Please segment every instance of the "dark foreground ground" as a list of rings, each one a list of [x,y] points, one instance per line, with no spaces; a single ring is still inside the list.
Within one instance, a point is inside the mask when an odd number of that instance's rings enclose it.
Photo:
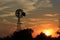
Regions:
[[[32,38],[32,34],[33,30],[31,29],[24,29],[26,30],[22,30],[18,32],[14,32],[14,33],[11,37],[7,36],[6,38],[0,38],[0,40],[60,40],[60,36],[56,38],[52,38],[51,36],[47,37],[44,33],[41,32],[40,35],[39,34],[36,38]]]

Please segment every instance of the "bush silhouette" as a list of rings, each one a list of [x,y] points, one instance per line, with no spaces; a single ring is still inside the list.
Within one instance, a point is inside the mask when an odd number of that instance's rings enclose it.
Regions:
[[[60,40],[60,36],[56,38],[52,38],[51,36],[47,36],[43,33],[41,31],[40,35],[39,35],[35,38],[32,37],[32,34],[33,30],[31,29],[23,29],[25,30],[21,30],[18,32],[14,32],[12,36],[11,37],[7,36],[7,37],[2,39],[1,37],[0,40]]]
[[[24,29],[26,30],[22,30],[18,32],[15,32],[11,39],[12,40],[18,39],[21,40],[32,40],[32,34],[33,30],[29,29]]]

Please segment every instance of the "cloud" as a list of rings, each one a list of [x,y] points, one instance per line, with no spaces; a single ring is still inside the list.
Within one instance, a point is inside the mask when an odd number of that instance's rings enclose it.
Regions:
[[[32,11],[38,8],[41,8],[39,9],[44,8],[52,8],[53,6],[53,5],[50,0],[17,0],[19,4],[20,4],[24,10],[28,11]],[[24,5],[21,5],[22,3]]]
[[[32,5],[36,2],[34,0],[32,3],[32,0],[17,0],[20,5],[21,5],[23,9],[27,11],[31,11],[35,9],[35,6]]]
[[[60,11],[60,0],[51,0],[51,2],[53,5],[53,9],[60,13],[59,9]]]
[[[16,25],[16,23],[11,22],[6,19],[3,19],[1,23],[6,24],[10,24],[13,25],[11,24]]]
[[[8,16],[13,16],[14,13],[12,14],[12,12],[15,12],[15,11],[17,8],[21,8],[24,9],[24,11],[30,11],[30,13],[33,13],[33,12],[37,13],[41,11],[39,9],[44,9],[44,10],[42,10],[44,12],[47,9],[47,10],[50,11],[50,10],[48,10],[48,8],[52,7],[53,5],[50,0],[17,0],[17,1],[14,1],[14,0],[13,1],[11,0],[11,1],[8,0],[8,1],[7,0],[5,1],[5,4],[2,4],[3,2],[1,4],[0,6],[2,6],[3,8],[1,8],[0,14],[5,14],[0,17],[7,16],[8,17]],[[44,8],[39,8],[40,6]],[[29,12],[28,13],[26,12],[27,14],[29,14]],[[36,6],[39,6],[39,7],[36,7]],[[5,5],[6,7],[4,7]],[[45,7],[46,9],[44,9]],[[33,12],[31,12],[32,10]],[[48,6],[46,7],[46,6]],[[47,7],[49,7],[47,8]],[[34,6],[35,5],[35,6]],[[51,6],[50,5],[51,5]],[[38,9],[38,10],[37,9]],[[39,14],[40,14],[40,13]]]
[[[33,18],[29,18],[30,21],[39,21],[43,19]]]
[[[13,16],[15,15],[15,12],[11,12],[9,13],[0,15],[0,17],[4,17]]]
[[[5,9],[6,8],[10,8],[6,6],[2,7],[0,7],[0,11]]]
[[[38,25],[39,24],[46,23],[44,24],[52,23],[57,25],[58,23],[58,19],[56,18],[43,18],[45,19],[41,18],[30,18],[26,20],[24,21],[26,21],[25,24],[34,24]]]
[[[3,1],[1,1],[0,5],[1,3],[0,8],[0,14],[5,14],[11,12],[15,12],[16,9],[20,7],[22,7],[16,2],[18,1],[13,0],[9,1],[5,0],[5,2]]]
[[[56,18],[58,14],[44,14],[44,16],[46,16],[55,17],[56,15]]]
[[[44,8],[48,8],[46,7],[50,8],[54,6],[53,5],[50,0],[38,0],[35,5],[35,6],[39,8],[39,7],[42,8],[40,7]]]

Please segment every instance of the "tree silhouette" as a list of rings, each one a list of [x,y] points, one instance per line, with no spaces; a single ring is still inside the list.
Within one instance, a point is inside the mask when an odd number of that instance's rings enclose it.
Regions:
[[[47,36],[42,32],[41,31],[40,35],[39,35],[34,39],[37,40],[47,40]]]
[[[32,40],[33,38],[32,39],[32,34],[33,30],[29,29],[24,29],[26,30],[22,30],[18,32],[15,32],[13,36],[12,35],[12,40],[18,39],[21,40]]]
[[[58,32],[56,33],[60,35],[60,32]]]
[[[1,37],[0,40],[60,40],[60,36],[56,38],[57,37],[54,38],[50,36],[46,36],[43,32],[39,33],[41,34],[39,35],[35,38],[32,37],[32,34],[33,30],[31,29],[23,29],[25,30],[21,30],[17,32],[14,32],[12,36],[11,37],[7,36],[7,37],[2,39]]]

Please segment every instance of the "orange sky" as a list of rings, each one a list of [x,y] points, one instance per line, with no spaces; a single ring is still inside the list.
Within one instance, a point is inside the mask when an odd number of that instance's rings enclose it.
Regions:
[[[52,24],[42,24],[38,26],[42,26],[40,27],[37,26],[37,28],[34,28],[34,32],[33,32],[32,36],[35,37],[41,33],[41,32],[46,33],[43,31],[48,30],[50,30],[52,37],[58,37],[59,35],[55,33],[58,31],[58,27],[56,25]]]

